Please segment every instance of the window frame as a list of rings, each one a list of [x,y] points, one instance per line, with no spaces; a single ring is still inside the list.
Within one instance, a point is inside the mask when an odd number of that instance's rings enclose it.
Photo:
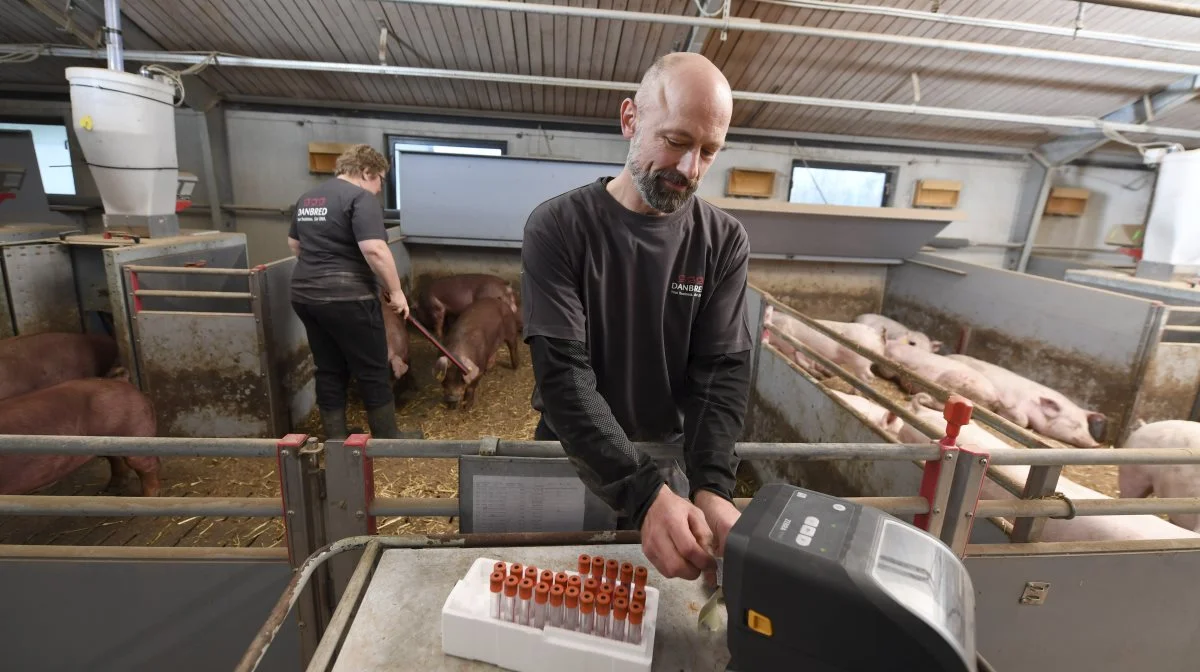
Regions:
[[[423,144],[486,149],[500,149],[500,156],[508,156],[508,140],[453,138],[387,133],[384,137],[388,160],[390,165],[385,186],[387,207],[393,210],[397,209],[398,187],[395,156],[396,152],[395,148],[397,144]]]
[[[899,167],[884,165],[864,163],[828,161],[817,161],[798,159],[793,159],[789,180],[787,195],[787,203],[800,203],[791,200],[791,195],[796,177],[796,168],[813,168],[850,171],[873,173],[882,173],[885,177],[881,201],[878,207],[889,207],[893,201],[895,190],[895,184]],[[871,206],[857,206],[861,207],[873,207]]]

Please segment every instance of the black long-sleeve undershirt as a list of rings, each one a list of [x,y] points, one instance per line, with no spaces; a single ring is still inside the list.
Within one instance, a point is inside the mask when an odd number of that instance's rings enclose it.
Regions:
[[[597,390],[597,381],[584,342],[536,336],[530,339],[531,356],[547,423],[558,436],[568,456],[589,488],[611,507],[626,514],[637,528],[664,481],[651,457],[635,447],[617,421],[608,404]],[[737,462],[733,444],[741,435],[749,391],[750,351],[689,359],[683,404],[684,420],[684,448],[686,467],[692,497],[702,489],[732,500]]]

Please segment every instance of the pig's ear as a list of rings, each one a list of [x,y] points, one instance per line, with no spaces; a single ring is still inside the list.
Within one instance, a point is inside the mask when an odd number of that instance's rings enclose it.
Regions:
[[[1061,412],[1061,408],[1055,400],[1047,397],[1040,397],[1038,401],[1043,414],[1049,417],[1057,417]]]
[[[479,367],[469,358],[464,358],[462,361],[463,365],[468,369],[464,376],[464,382],[469,385],[479,377],[480,373]]]
[[[435,361],[434,370],[434,374],[437,380],[441,381],[445,376],[447,372],[449,364],[449,359],[445,356],[441,356]]]
[[[939,340],[932,340],[931,343],[932,351],[935,353],[940,353],[944,344]]]

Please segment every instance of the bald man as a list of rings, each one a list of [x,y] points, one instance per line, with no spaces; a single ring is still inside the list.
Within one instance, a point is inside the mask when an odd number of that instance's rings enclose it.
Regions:
[[[749,248],[746,232],[737,220],[694,195],[724,142],[732,112],[732,94],[726,78],[710,61],[695,53],[673,53],[658,60],[645,75],[634,98],[623,100],[620,112],[621,131],[631,144],[624,169],[615,178],[605,177],[540,204],[527,219],[522,250],[522,303],[525,341],[530,345],[536,381],[532,404],[542,415],[534,438],[559,441],[589,488],[619,513],[620,528],[641,529],[643,552],[664,576],[693,579],[714,569],[728,532],[739,515],[732,502],[737,460],[733,447],[742,430],[749,389],[751,336],[745,305]],[[632,444],[642,442],[682,442],[687,480],[673,462],[658,464]]]

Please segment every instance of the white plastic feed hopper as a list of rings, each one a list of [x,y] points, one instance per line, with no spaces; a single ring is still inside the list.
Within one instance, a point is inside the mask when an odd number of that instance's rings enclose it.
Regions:
[[[72,67],[65,70],[70,87],[73,125],[86,161],[100,192],[104,207],[106,228],[146,228],[152,238],[178,234],[178,221],[175,215],[178,169],[175,135],[175,86],[135,74],[98,68]]]

